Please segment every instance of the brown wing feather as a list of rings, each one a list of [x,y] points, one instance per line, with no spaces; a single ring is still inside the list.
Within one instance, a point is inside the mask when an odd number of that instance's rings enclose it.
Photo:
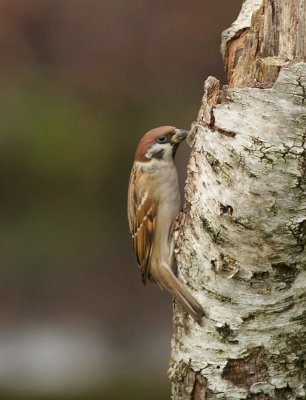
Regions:
[[[133,243],[133,247],[135,251],[138,263],[141,269],[142,279],[145,284],[148,277],[150,280],[150,259],[154,237],[156,218],[156,205],[152,202],[148,193],[143,191],[139,182],[139,170],[135,167],[132,169],[129,186],[128,211],[129,225]]]

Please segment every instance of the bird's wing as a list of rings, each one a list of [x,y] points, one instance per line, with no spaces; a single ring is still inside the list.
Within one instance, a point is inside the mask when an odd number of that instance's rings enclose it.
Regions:
[[[145,191],[142,187],[140,179],[140,172],[137,168],[133,168],[131,173],[129,186],[128,201],[128,215],[130,231],[132,236],[134,252],[136,253],[137,261],[141,269],[142,279],[145,284],[147,279],[150,276],[150,259],[154,237],[156,221],[157,204],[153,202],[148,192]]]

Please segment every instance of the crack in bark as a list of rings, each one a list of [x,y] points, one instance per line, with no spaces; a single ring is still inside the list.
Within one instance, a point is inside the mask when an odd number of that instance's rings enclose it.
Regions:
[[[306,89],[304,85],[302,83],[302,77],[300,77],[302,76],[298,77],[297,81],[298,85],[302,90],[302,105],[304,105],[306,98]]]
[[[205,400],[212,397],[210,397],[212,393],[207,387],[207,382],[206,378],[202,376],[201,372],[195,370],[191,367],[190,363],[188,364],[181,360],[176,366],[175,370],[175,374],[171,374],[170,378],[173,384],[172,389],[173,400],[179,399],[182,400]]]
[[[299,252],[303,252],[305,248],[306,242],[306,219],[304,219],[304,220],[298,223],[299,224],[292,223],[288,228],[291,234],[295,240],[298,247],[297,251]]]
[[[215,230],[207,218],[203,215],[202,214],[201,219],[203,229],[207,232],[215,244],[216,243],[222,244],[223,241],[221,237],[220,236],[220,229],[219,231],[215,231]]]

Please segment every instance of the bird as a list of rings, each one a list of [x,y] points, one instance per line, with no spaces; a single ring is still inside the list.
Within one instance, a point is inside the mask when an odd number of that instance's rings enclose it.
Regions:
[[[161,289],[165,289],[176,299],[183,309],[189,313],[197,323],[201,324],[204,312],[202,307],[177,277],[173,270],[175,266],[173,224],[180,211],[180,197],[177,171],[174,162],[175,155],[179,144],[187,137],[188,131],[181,129],[177,129],[172,126],[162,126],[151,130],[144,134],[137,147],[129,181],[128,194],[128,220],[133,246],[141,273],[143,283],[150,281],[154,283]]]

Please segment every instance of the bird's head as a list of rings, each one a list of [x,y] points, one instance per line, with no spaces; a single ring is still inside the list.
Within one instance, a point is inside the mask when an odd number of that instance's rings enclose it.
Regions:
[[[142,162],[148,162],[154,160],[173,161],[177,149],[179,145],[186,137],[188,132],[187,131],[170,126],[164,126],[153,129],[149,131],[143,136],[138,145],[135,156],[135,161]]]

